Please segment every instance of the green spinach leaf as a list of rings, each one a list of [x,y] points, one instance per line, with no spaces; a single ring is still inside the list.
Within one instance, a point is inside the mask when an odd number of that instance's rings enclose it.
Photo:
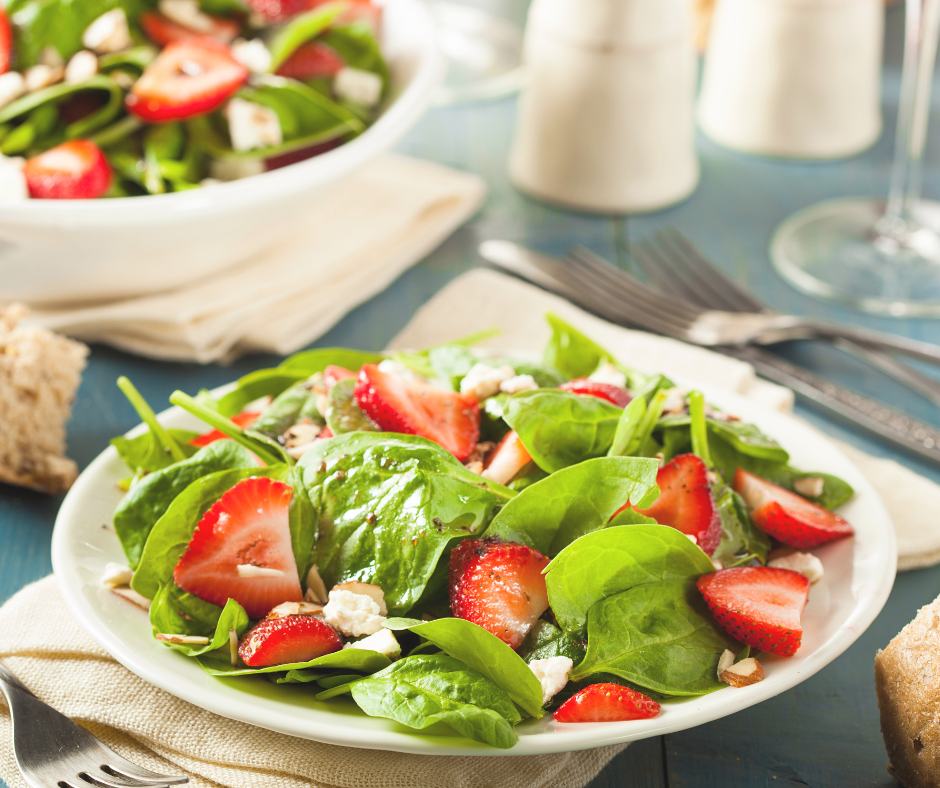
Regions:
[[[162,641],[166,645],[190,657],[195,657],[230,645],[230,632],[234,630],[239,637],[248,627],[250,622],[247,613],[235,600],[229,599],[224,608],[195,600],[201,604],[214,609],[216,623],[207,629],[205,622],[193,622],[183,617],[180,610],[187,608],[182,598],[190,596],[187,607],[192,608],[192,601],[196,599],[187,594],[173,584],[160,587],[151,604],[150,619],[154,634],[203,635],[209,637],[209,643],[205,645],[179,644]]]
[[[318,395],[311,380],[305,380],[295,384],[278,395],[252,425],[252,430],[276,440],[289,428],[300,421],[303,416],[311,417],[311,414],[319,415],[316,409],[316,402]],[[323,425],[322,418],[317,418],[313,420]]]
[[[387,657],[377,652],[365,649],[342,649],[305,662],[254,668],[243,666],[233,667],[229,660],[207,657],[200,659],[200,664],[210,675],[224,677],[233,677],[297,671],[335,669],[351,670],[368,674],[374,673],[388,667],[391,663]],[[300,678],[295,675],[295,680]]]
[[[150,430],[132,438],[123,436],[114,437],[110,442],[116,449],[119,455],[133,474],[138,477],[169,466],[175,462],[168,449],[158,441]],[[197,437],[198,433],[182,430],[168,429],[167,432],[187,459],[195,454],[199,449],[188,442]]]
[[[332,386],[328,396],[325,417],[328,424],[334,435],[359,431],[378,431],[375,425],[361,409],[354,397],[355,379],[349,378],[338,382]]]
[[[546,318],[552,330],[552,336],[543,353],[544,363],[569,378],[587,377],[597,369],[602,362],[617,363],[615,358],[607,351],[585,335],[553,313],[546,313]]]
[[[763,564],[771,547],[770,538],[754,525],[740,496],[726,485],[719,484],[713,489],[722,525],[722,537],[712,557],[726,567],[731,567],[746,564],[755,558]]]
[[[585,649],[580,642],[576,641],[560,629],[549,622],[544,620],[540,620],[535,623],[518,649],[518,654],[528,663],[540,659],[547,659],[557,657],[568,657],[576,666],[582,661],[585,655]]]

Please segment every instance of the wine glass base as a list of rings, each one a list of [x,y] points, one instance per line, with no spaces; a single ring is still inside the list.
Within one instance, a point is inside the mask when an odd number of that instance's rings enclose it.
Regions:
[[[451,2],[436,2],[432,7],[437,21],[440,45],[447,60],[448,70],[444,85],[434,94],[433,101],[437,106],[492,99],[511,94],[521,89],[524,76],[522,64],[523,30],[509,21],[477,7]]]
[[[887,236],[877,229],[885,208],[884,200],[854,199],[820,203],[791,216],[775,232],[770,247],[771,260],[782,276],[797,289],[812,295],[848,304],[869,312],[894,316],[940,315],[940,203],[924,201],[918,203],[913,213],[917,225],[902,236]]]

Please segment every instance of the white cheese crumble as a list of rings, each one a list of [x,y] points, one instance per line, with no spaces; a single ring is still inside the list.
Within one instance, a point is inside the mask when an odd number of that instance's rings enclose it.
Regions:
[[[11,71],[4,74],[0,75],[0,108],[1,108],[11,103],[25,94],[27,89],[24,77],[19,72]]]
[[[329,601],[322,611],[325,621],[343,635],[354,637],[373,634],[381,630],[386,619],[380,613],[380,606],[370,596],[335,589],[329,592]]]
[[[373,634],[358,641],[348,643],[344,645],[343,649],[365,649],[375,651],[393,660],[398,658],[401,654],[401,647],[391,630],[384,628]]]
[[[499,389],[501,393],[514,394],[524,391],[537,389],[538,385],[531,375],[518,375],[502,382]]]
[[[663,409],[663,413],[677,413],[683,411],[686,405],[686,399],[689,393],[687,390],[677,387],[668,390],[666,398],[664,402]]]
[[[472,396],[481,401],[499,392],[502,383],[516,377],[515,369],[507,365],[498,368],[482,363],[476,363],[468,372],[461,381],[460,390],[462,394]]]
[[[4,157],[0,154],[0,203],[11,202],[17,202],[29,199],[30,195],[24,171],[25,159],[18,157]]]
[[[592,381],[617,386],[622,388],[626,388],[627,380],[626,375],[622,372],[613,364],[609,362],[604,362],[587,378]]]
[[[112,562],[106,564],[100,580],[102,586],[113,588],[130,585],[133,575],[133,571],[127,566]]]
[[[211,34],[214,28],[214,23],[210,16],[202,12],[198,0],[160,0],[158,4],[159,11],[170,20],[191,30],[202,33]]]
[[[271,66],[272,60],[271,52],[260,38],[250,40],[238,39],[234,41],[231,48],[232,56],[252,73],[261,74],[268,72]]]
[[[800,552],[796,552],[789,555],[774,559],[767,564],[771,567],[786,569],[798,572],[808,578],[811,584],[818,582],[824,575],[824,568],[819,558],[813,554]]]
[[[133,45],[125,12],[120,8],[116,8],[100,16],[86,28],[82,36],[82,42],[85,47],[99,54],[110,54],[129,48]]]
[[[91,50],[82,50],[75,54],[69,61],[65,69],[64,79],[67,84],[78,84],[86,81],[94,76],[98,73],[98,58]]]
[[[234,150],[241,152],[278,145],[282,142],[282,130],[276,112],[271,108],[237,98],[233,98],[226,105],[225,114],[229,127],[230,136]]]
[[[24,81],[27,92],[34,92],[57,83],[62,80],[65,72],[61,66],[51,66],[42,64],[38,64],[27,69],[24,73]]]
[[[348,67],[344,67],[336,74],[333,84],[333,89],[338,97],[368,108],[376,106],[381,98],[383,83],[381,78],[373,72]]]
[[[542,706],[546,705],[567,684],[570,671],[573,667],[573,662],[569,657],[558,656],[550,658],[534,660],[528,664],[530,668],[539,680],[542,687]]]

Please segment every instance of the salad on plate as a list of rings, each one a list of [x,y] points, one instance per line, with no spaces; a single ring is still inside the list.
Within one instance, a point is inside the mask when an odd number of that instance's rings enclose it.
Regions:
[[[379,44],[382,9],[368,0],[11,0],[0,8],[0,202],[30,199],[82,199],[160,194],[191,189],[263,172],[323,153],[362,133],[375,119],[389,90],[389,72]]]
[[[113,523],[129,566],[109,565],[102,582],[148,609],[154,638],[217,677],[263,677],[332,703],[357,705],[363,712],[419,730],[440,722],[466,737],[500,749],[514,746],[518,722],[551,714],[558,724],[655,718],[686,698],[753,685],[801,647],[801,613],[823,568],[811,549],[854,533],[834,510],[854,494],[849,484],[833,475],[795,469],[776,440],[665,378],[632,370],[557,316],[547,315],[553,333],[541,362],[483,354],[470,349],[480,336],[414,353],[377,353],[329,347],[296,353],[276,368],[257,370],[220,393],[174,394],[170,399],[212,428],[202,433],[163,428],[128,379],[118,382],[150,429],[112,442],[129,470]]]

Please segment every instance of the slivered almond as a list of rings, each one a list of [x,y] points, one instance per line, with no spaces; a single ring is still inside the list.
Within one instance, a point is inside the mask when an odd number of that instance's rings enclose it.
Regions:
[[[163,642],[188,645],[206,645],[210,642],[208,637],[157,633],[154,638]]]
[[[380,615],[387,616],[388,612],[384,597],[384,593],[380,586],[359,581],[345,581],[334,586],[332,590],[344,590],[356,594],[364,595],[370,597],[379,605],[380,611]]]
[[[112,562],[106,564],[100,581],[103,586],[114,588],[130,585],[133,575],[133,571],[127,566]]]
[[[736,657],[735,653],[727,649],[720,656],[717,669],[717,674],[720,680],[722,673],[733,665]]]
[[[324,583],[319,573],[317,565],[313,563],[308,572],[306,578],[307,591],[305,595],[305,599],[310,602],[315,602],[324,605],[328,602],[328,594]]]
[[[266,618],[273,619],[296,615],[315,615],[321,612],[324,606],[318,603],[305,602],[288,602],[282,603],[274,608],[267,614]]]
[[[237,667],[238,661],[238,638],[237,631],[233,629],[229,631],[229,642],[231,662],[232,668]]]
[[[764,679],[765,674],[762,666],[755,658],[747,658],[735,664],[723,671],[720,675],[720,679],[725,682],[734,687],[742,687],[754,684]]]
[[[795,491],[802,496],[810,498],[817,498],[821,496],[824,490],[824,479],[821,477],[804,477],[794,481],[793,486]]]
[[[113,593],[123,598],[127,601],[147,611],[150,609],[151,602],[136,591],[128,587],[110,588]]]
[[[261,567],[250,564],[237,565],[238,576],[247,578],[258,577],[280,577],[286,575],[282,570],[266,567]]]

